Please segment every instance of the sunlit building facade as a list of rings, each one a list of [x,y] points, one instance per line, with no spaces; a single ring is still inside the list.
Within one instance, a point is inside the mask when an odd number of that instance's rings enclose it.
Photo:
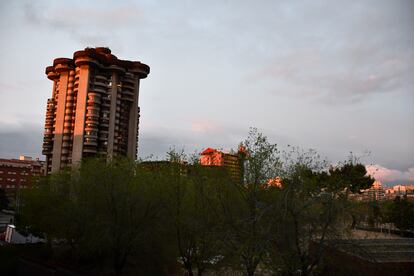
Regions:
[[[372,186],[371,188],[367,189],[362,191],[362,199],[365,201],[380,201],[385,199],[385,191],[383,187],[382,186],[381,182],[377,181],[375,181]]]
[[[95,156],[105,156],[109,158],[116,155],[128,156],[135,159],[137,154],[139,115],[140,111],[138,102],[140,79],[146,78],[150,70],[149,66],[137,61],[120,60],[112,54],[109,48],[97,47],[75,52],[72,59],[66,58],[58,58],[54,60],[53,65],[46,68],[46,75],[53,83],[52,96],[47,102],[43,149],[42,153],[46,156],[46,163],[47,173],[54,172],[77,163],[84,157]]]
[[[240,147],[238,153],[225,153],[216,149],[210,148],[205,149],[200,155],[200,164],[204,166],[212,166],[223,167],[227,170],[229,174],[235,181],[240,182],[243,180],[244,162],[244,157],[245,153],[243,147]]]

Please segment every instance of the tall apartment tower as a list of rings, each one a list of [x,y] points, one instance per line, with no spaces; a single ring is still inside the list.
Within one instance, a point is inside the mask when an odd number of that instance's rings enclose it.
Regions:
[[[75,52],[72,59],[66,58],[58,58],[54,60],[53,65],[46,68],[46,75],[53,83],[52,97],[47,101],[47,106],[43,147],[42,153],[46,156],[47,173],[58,171],[63,168],[79,162],[83,157],[96,156],[108,156],[121,155],[136,158],[137,150],[139,115],[138,99],[140,79],[146,78],[150,70],[149,66],[137,61],[120,60],[112,54],[109,48],[97,47]]]

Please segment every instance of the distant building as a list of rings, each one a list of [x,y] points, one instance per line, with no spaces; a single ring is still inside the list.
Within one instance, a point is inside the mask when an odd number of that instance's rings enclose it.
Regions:
[[[65,58],[58,58],[54,60],[53,65],[46,68],[46,75],[53,83],[52,96],[47,102],[47,106],[43,147],[42,153],[46,156],[47,172],[55,172],[77,163],[84,157],[122,155],[136,159],[138,133],[139,113],[138,100],[140,79],[146,78],[150,70],[149,66],[137,61],[120,60],[112,54],[109,48],[100,47],[96,48],[88,48],[74,53],[73,59]]]
[[[410,200],[414,200],[414,185],[396,185],[392,187],[391,188],[385,189],[385,198],[388,200],[392,200],[396,198],[394,197],[401,196],[399,197],[405,196]]]
[[[263,186],[266,187],[270,187],[283,188],[283,182],[282,178],[278,176],[278,177],[273,178],[268,180],[268,182]]]
[[[244,166],[244,159],[245,151],[243,147],[240,147],[238,153],[235,154],[231,153],[225,153],[216,149],[210,148],[205,149],[200,155],[200,164],[204,166],[214,166],[223,167],[227,170],[229,174],[235,181],[240,182],[243,180]]]
[[[12,198],[14,198],[18,190],[28,188],[32,186],[32,176],[40,176],[45,174],[45,162],[38,159],[33,159],[30,157],[22,156],[18,159],[0,159],[0,188],[5,189],[6,193]]]
[[[375,181],[372,186],[371,188],[367,189],[362,191],[362,199],[365,201],[380,201],[385,199],[385,191],[382,186],[381,182],[377,181]]]

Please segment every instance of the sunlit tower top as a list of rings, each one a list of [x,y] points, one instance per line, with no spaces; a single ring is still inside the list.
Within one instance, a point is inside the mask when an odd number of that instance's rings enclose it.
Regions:
[[[138,100],[140,79],[146,78],[150,70],[149,66],[137,61],[120,60],[112,54],[109,48],[97,47],[75,52],[72,59],[66,58],[58,58],[54,60],[53,65],[46,68],[47,77],[53,81],[52,97],[47,101],[47,106],[43,148],[42,154],[46,155],[47,173],[55,172],[67,166],[78,163],[83,157],[94,156],[106,156],[110,158],[115,155],[127,156],[135,159],[137,154],[139,114]]]

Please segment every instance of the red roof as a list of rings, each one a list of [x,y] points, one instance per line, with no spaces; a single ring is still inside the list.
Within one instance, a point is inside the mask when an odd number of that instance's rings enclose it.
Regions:
[[[209,148],[205,149],[202,153],[201,151],[201,155],[204,155],[213,153],[217,151],[217,150],[212,148]]]

